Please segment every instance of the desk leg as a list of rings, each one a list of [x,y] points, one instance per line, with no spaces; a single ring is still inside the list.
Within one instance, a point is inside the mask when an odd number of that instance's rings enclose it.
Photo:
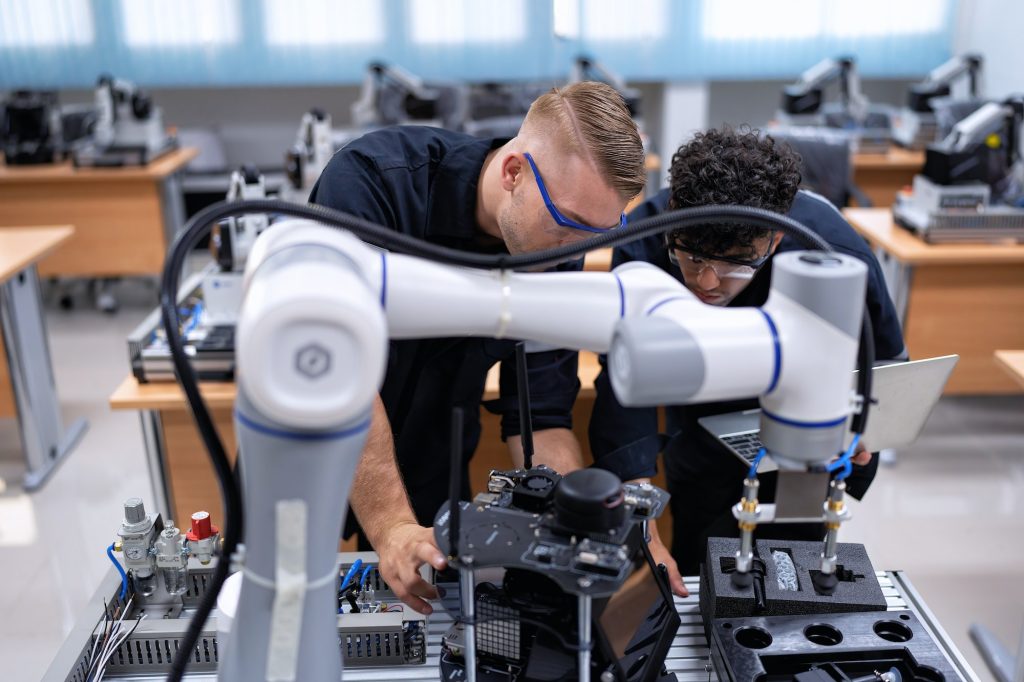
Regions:
[[[185,210],[182,186],[182,171],[177,171],[167,176],[161,183],[161,209],[166,243],[171,244],[179,231],[183,228],[185,221]]]
[[[0,286],[0,323],[4,337],[14,399],[27,468],[23,486],[26,491],[37,489],[73,449],[88,428],[85,419],[77,419],[67,430],[63,427],[56,391],[36,269],[31,265]]]
[[[164,519],[175,519],[173,499],[168,483],[169,478],[167,468],[166,448],[160,413],[154,410],[141,410],[140,415],[140,421],[143,435],[147,469],[152,483],[153,498],[152,502],[154,510],[163,515]]]
[[[874,253],[881,267],[888,290],[898,316],[901,327],[905,327],[912,273],[912,268],[882,249],[875,249]]]

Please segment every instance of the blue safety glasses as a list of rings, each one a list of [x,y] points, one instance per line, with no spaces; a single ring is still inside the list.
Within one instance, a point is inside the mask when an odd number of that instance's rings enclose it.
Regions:
[[[571,228],[593,233],[602,233],[617,227],[624,227],[626,223],[626,213],[622,213],[619,224],[608,228],[602,228],[585,225],[572,220],[562,215],[554,204],[549,195],[541,175],[532,157],[529,153],[523,153],[528,162],[536,179],[537,185],[543,200],[549,212],[557,224],[563,227]]]

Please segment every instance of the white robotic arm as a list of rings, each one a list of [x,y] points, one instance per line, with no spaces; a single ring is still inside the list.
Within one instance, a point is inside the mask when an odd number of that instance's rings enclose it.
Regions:
[[[239,369],[251,398],[278,420],[293,420],[297,428],[318,428],[365,409],[383,377],[386,339],[462,336],[526,339],[568,348],[611,352],[612,380],[620,401],[629,406],[703,402],[760,395],[771,413],[788,420],[821,423],[849,416],[848,374],[855,361],[863,302],[864,274],[858,261],[830,254],[780,256],[770,299],[763,308],[720,308],[703,305],[676,280],[653,265],[633,262],[610,273],[521,273],[452,267],[367,246],[352,235],[307,221],[285,221],[265,231],[251,253],[243,285],[247,292],[238,330]],[[333,364],[329,370],[344,378],[357,369],[361,381],[338,382],[368,386],[337,388],[337,402],[298,383],[292,394],[289,371],[267,371],[273,364],[262,353],[287,358],[289,349],[302,347],[328,328],[344,329],[347,339],[336,339],[338,352],[351,357],[362,354],[349,370]],[[810,465],[828,461],[841,446],[841,435],[824,450],[802,454],[783,446],[772,454]],[[289,409],[289,401],[316,403],[318,407]],[[342,398],[360,407],[342,406]]]
[[[851,409],[848,374],[855,363],[867,268],[857,259],[808,251],[776,256],[772,294],[764,308],[717,309],[700,303],[677,281],[654,266],[635,262],[608,273],[520,273],[456,268],[369,247],[350,234],[309,221],[285,221],[266,230],[253,248],[245,274],[245,296],[237,330],[238,395],[236,424],[243,466],[247,558],[239,610],[221,663],[220,680],[338,680],[341,657],[327,655],[334,632],[335,604],[333,562],[348,492],[339,482],[351,479],[368,431],[370,408],[386,371],[387,339],[466,335],[525,339],[609,353],[613,386],[622,404],[639,406],[761,396],[765,411],[763,441],[784,467],[819,469],[841,449],[845,424]]]
[[[286,174],[290,183],[283,193],[292,201],[305,202],[309,193],[334,153],[331,116],[321,109],[313,108],[302,116],[294,145],[286,153]]]

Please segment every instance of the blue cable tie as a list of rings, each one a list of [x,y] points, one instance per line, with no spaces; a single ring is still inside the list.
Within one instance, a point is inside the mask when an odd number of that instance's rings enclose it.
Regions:
[[[362,565],[362,560],[357,558],[346,574],[340,586],[339,591],[343,592],[351,580]]]
[[[749,470],[747,478],[750,479],[755,479],[757,476],[757,469],[762,459],[766,454],[766,449],[763,447],[761,447],[758,453],[753,461]]]
[[[120,575],[122,584],[120,594],[121,601],[124,602],[127,594],[128,584],[127,574],[119,562],[113,554],[115,546],[113,542],[107,549],[106,552],[108,557],[115,567]]]

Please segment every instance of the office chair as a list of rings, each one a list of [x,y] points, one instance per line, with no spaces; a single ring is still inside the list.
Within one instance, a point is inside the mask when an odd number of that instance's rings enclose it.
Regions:
[[[848,133],[829,129],[791,126],[769,130],[765,133],[789,145],[801,156],[801,170],[804,187],[825,197],[838,208],[848,206],[853,198],[861,207],[870,207],[872,204],[865,194],[853,182],[852,153],[852,140]]]

